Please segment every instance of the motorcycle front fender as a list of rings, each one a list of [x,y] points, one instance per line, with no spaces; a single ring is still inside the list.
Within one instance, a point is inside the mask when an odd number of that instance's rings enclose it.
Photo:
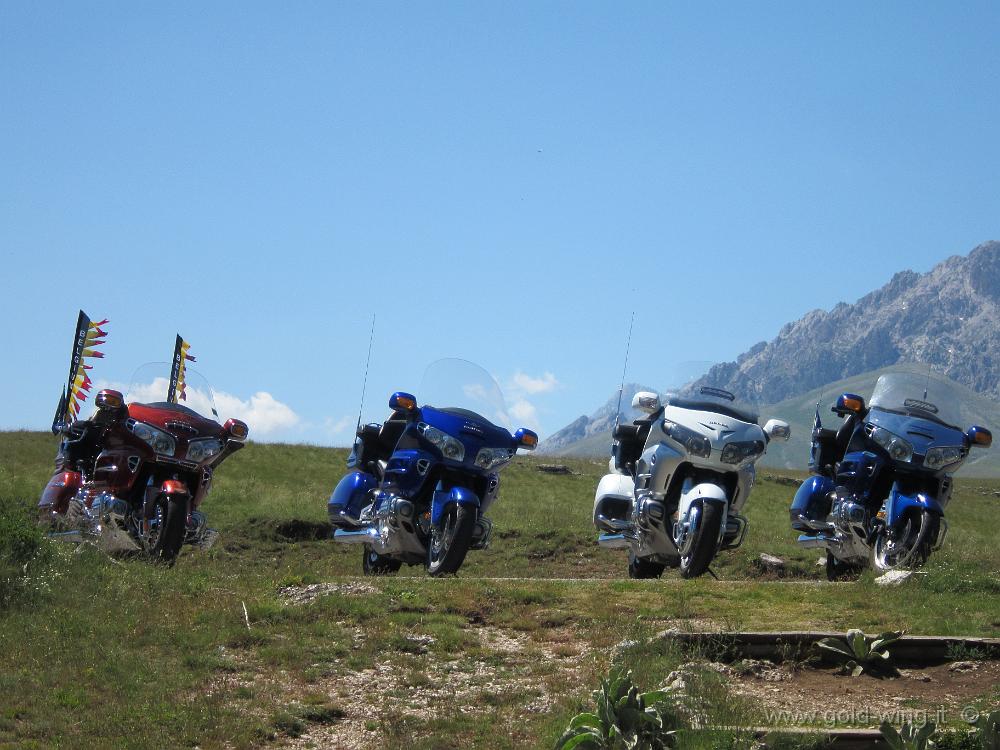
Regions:
[[[885,522],[887,526],[894,527],[901,521],[909,509],[914,508],[920,511],[928,511],[943,517],[944,513],[943,508],[936,498],[925,493],[907,494],[899,490],[898,486],[894,484],[886,503],[886,515]]]
[[[724,507],[724,511],[728,512],[729,499],[724,488],[714,482],[702,482],[690,485],[685,481],[678,506],[678,518],[684,520],[691,506],[696,501],[721,503]]]
[[[433,493],[431,507],[431,520],[433,525],[438,525],[446,510],[450,505],[455,504],[462,506],[479,508],[481,504],[480,499],[477,494],[468,488],[460,487],[453,487],[448,490],[438,490]]]

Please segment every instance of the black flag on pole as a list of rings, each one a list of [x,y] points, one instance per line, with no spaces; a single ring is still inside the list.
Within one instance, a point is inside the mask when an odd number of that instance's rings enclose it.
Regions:
[[[52,427],[53,433],[58,432],[60,428],[70,425],[77,419],[81,409],[81,404],[87,400],[92,383],[87,371],[93,367],[85,362],[90,358],[103,358],[104,354],[95,348],[105,343],[107,334],[101,327],[109,322],[107,319],[94,323],[84,311],[80,310],[75,330],[67,384],[62,393]]]

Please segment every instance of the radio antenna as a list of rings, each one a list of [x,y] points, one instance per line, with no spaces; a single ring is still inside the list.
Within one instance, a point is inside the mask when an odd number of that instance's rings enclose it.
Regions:
[[[361,421],[366,390],[367,378],[370,364],[375,328],[375,312],[372,313],[370,336],[369,344],[364,374],[362,391],[356,427],[356,432],[361,426]]]
[[[631,314],[630,323],[628,331],[626,346],[625,358],[623,368],[621,383],[618,396],[618,404],[616,414],[615,428],[619,425],[620,420],[621,404],[625,380],[630,349],[630,344],[634,321],[634,309]]]

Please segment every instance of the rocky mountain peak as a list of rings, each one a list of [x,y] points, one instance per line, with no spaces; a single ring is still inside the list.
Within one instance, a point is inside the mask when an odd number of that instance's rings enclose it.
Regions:
[[[718,385],[753,400],[771,404],[833,381],[900,362],[923,362],[977,391],[1000,398],[1000,241],[980,244],[967,256],[952,256],[923,274],[908,270],[896,273],[888,283],[851,304],[841,302],[829,311],[815,310],[782,328],[773,340],[756,344],[732,362],[715,365],[699,383]]]

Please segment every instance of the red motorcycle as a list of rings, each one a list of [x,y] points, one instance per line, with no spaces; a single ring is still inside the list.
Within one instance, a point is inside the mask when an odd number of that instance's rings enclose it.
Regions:
[[[55,534],[81,540],[89,537],[109,552],[132,551],[149,553],[155,560],[172,563],[185,542],[205,547],[214,533],[206,528],[206,518],[199,508],[210,489],[214,470],[226,458],[243,447],[249,432],[246,423],[232,418],[220,425],[209,385],[194,371],[188,370],[184,404],[155,400],[166,395],[168,364],[142,366],[128,389],[128,404],[120,391],[105,389],[95,395],[96,412],[90,420],[78,420],[60,429],[63,439],[56,461],[56,470],[42,494],[39,504],[40,518],[56,527]]]

